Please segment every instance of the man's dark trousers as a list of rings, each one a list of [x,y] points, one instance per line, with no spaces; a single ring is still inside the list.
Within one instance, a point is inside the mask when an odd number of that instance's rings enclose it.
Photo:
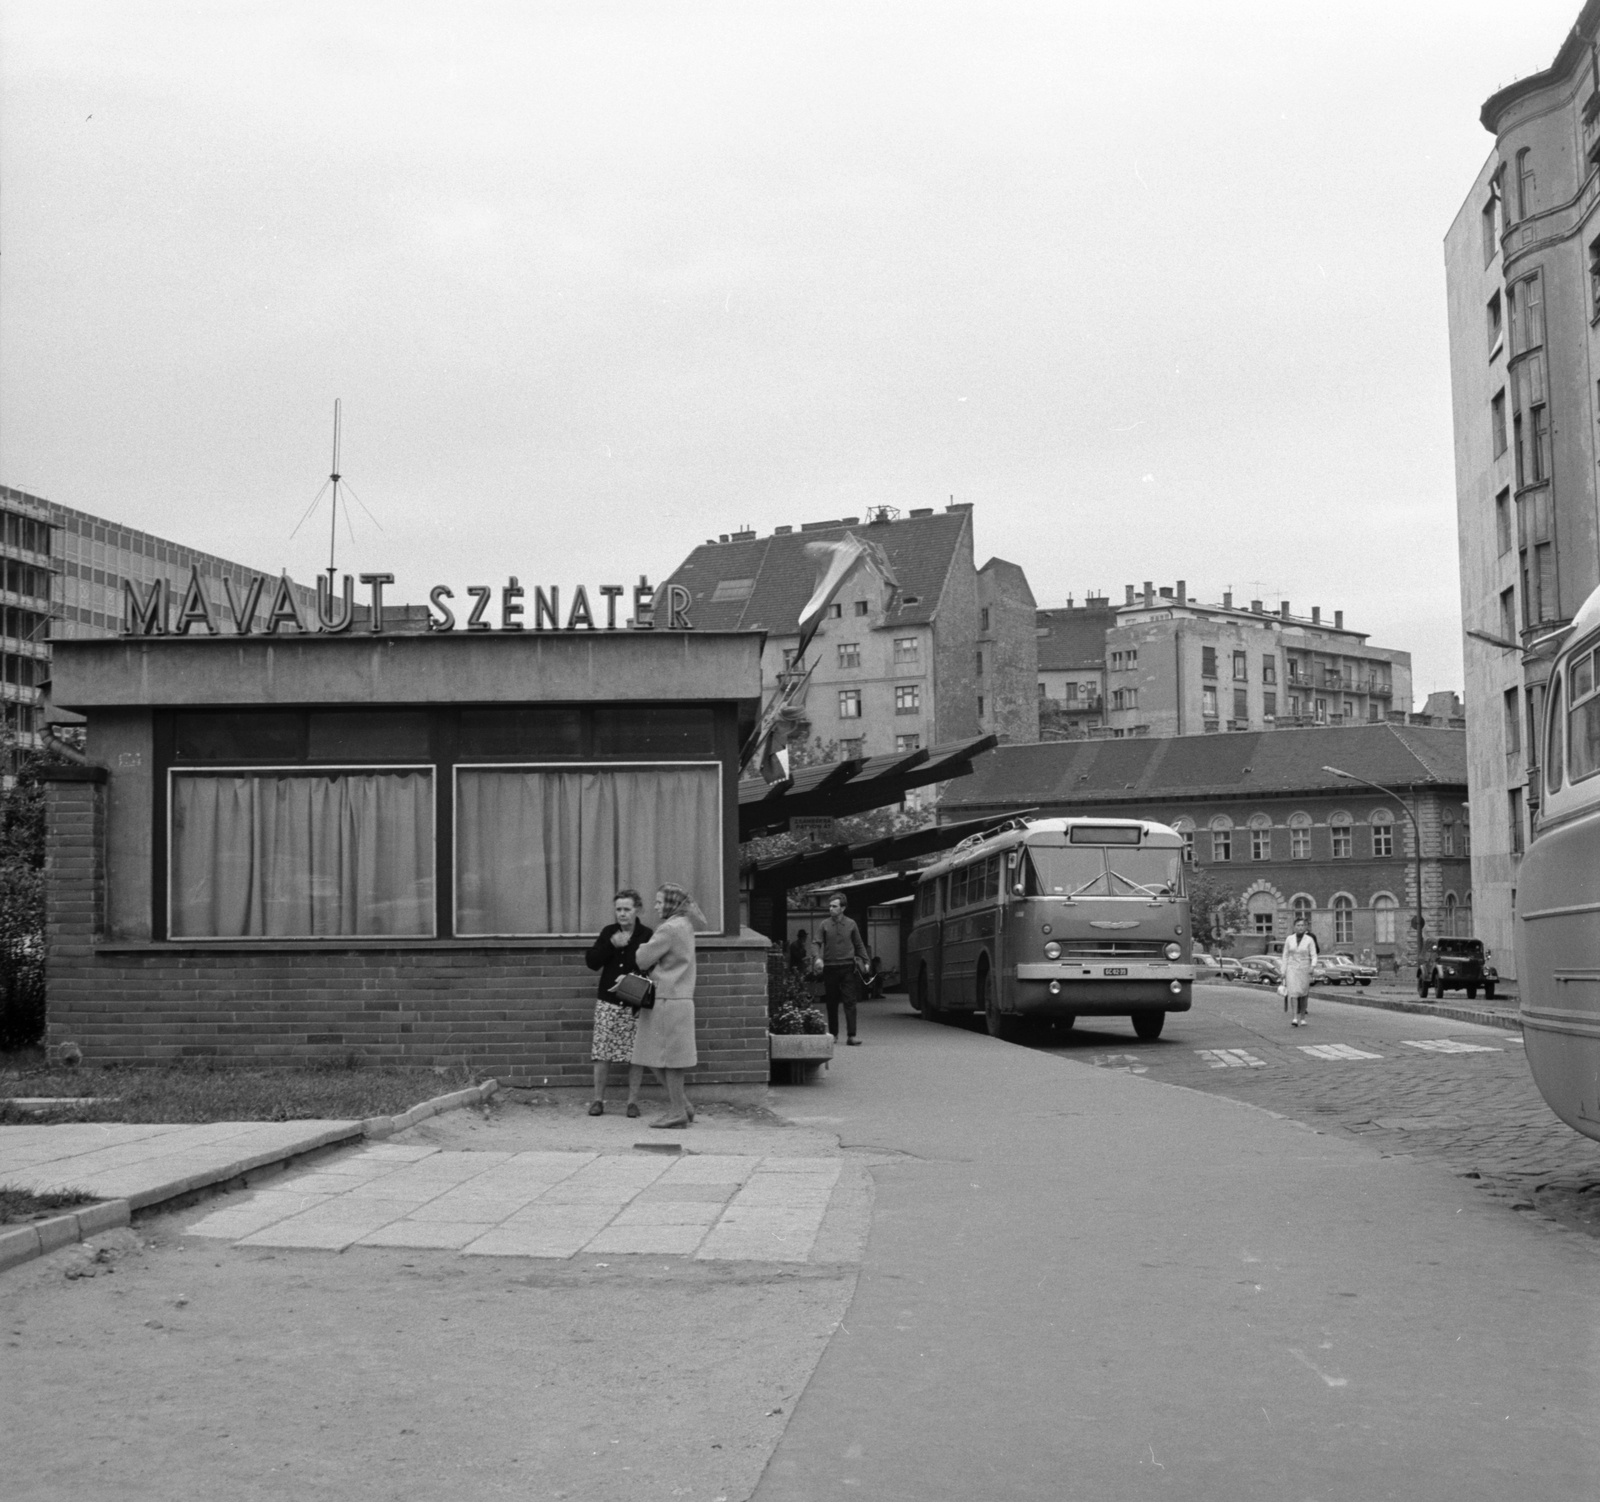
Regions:
[[[825,965],[823,975],[824,995],[829,1031],[835,1038],[839,1038],[839,1007],[843,1004],[849,1037],[855,1037],[857,1029],[858,976],[854,963],[841,965]]]

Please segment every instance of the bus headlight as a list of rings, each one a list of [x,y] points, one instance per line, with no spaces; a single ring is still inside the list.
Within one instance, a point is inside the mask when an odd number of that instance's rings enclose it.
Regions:
[[[1060,958],[1062,952],[1060,944],[1054,941],[1050,941],[1044,947],[1044,953],[1047,959],[1052,960],[1056,960]]]
[[[1166,957],[1169,961],[1176,961],[1180,959],[1182,951],[1180,945],[1174,942],[1166,944],[1164,952]]]

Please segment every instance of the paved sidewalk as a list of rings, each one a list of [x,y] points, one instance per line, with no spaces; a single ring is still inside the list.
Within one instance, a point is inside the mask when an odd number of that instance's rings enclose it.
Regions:
[[[805,1262],[810,1257],[841,1170],[839,1156],[759,1156],[751,1153],[638,1151],[631,1143],[609,1150],[451,1151],[435,1145],[395,1142],[367,1147],[228,1201],[188,1227],[188,1234],[235,1240],[241,1247],[343,1250],[352,1246],[455,1250],[465,1255],[568,1259],[580,1254],[651,1254],[714,1260]]]
[[[126,1199],[133,1211],[236,1177],[251,1169],[364,1135],[362,1121],[311,1120],[286,1122],[225,1122],[190,1125],[96,1123],[0,1126],[0,1185],[40,1192],[73,1189],[105,1199]]]

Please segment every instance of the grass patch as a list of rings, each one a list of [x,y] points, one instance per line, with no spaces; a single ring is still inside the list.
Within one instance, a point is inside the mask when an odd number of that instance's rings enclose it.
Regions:
[[[461,1067],[442,1072],[350,1063],[248,1068],[197,1063],[154,1067],[113,1066],[102,1068],[23,1068],[0,1073],[0,1124],[33,1124],[62,1122],[199,1123],[229,1120],[278,1121],[310,1119],[355,1119],[398,1114],[411,1106],[477,1082],[473,1073]],[[14,1105],[13,1098],[74,1097],[74,1101],[31,1111]]]
[[[40,1193],[0,1186],[0,1225],[24,1224],[36,1220],[48,1218],[66,1209],[76,1208],[97,1202],[95,1196],[77,1191],[68,1190]]]

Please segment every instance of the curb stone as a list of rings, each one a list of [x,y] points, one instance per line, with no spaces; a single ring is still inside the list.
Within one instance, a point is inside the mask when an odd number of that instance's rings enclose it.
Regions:
[[[1522,1028],[1519,1012],[1499,1012],[1466,1004],[1432,1003],[1398,997],[1365,994],[1349,995],[1341,994],[1328,994],[1322,991],[1314,992],[1313,996],[1333,1002],[1442,1018],[1520,1032]]]
[[[215,1169],[203,1170],[137,1195],[102,1202],[46,1220],[0,1230],[0,1272],[106,1230],[130,1224],[133,1213],[238,1177],[244,1173],[359,1137],[382,1139],[445,1111],[486,1102],[500,1089],[497,1080],[491,1080],[423,1102],[394,1117],[376,1117],[323,1131],[310,1140],[241,1158]]]

